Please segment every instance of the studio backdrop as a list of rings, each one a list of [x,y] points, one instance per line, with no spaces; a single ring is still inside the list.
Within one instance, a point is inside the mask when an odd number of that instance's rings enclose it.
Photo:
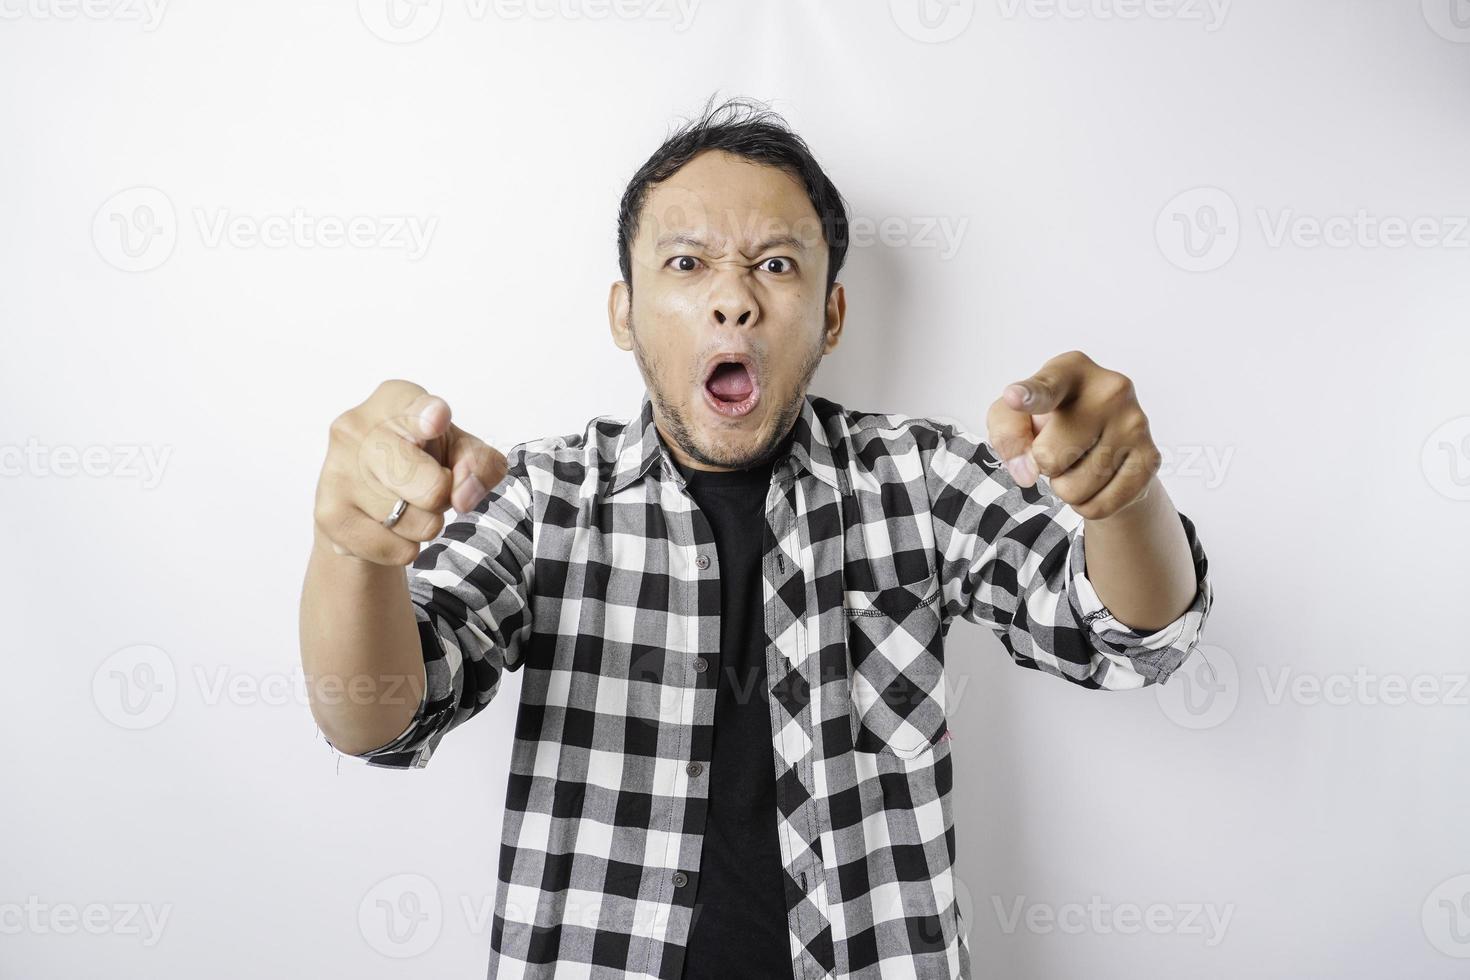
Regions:
[[[648,152],[713,94],[763,99],[804,137],[851,207],[847,326],[810,390],[849,408],[945,419],[979,435],[1002,387],[1074,348],[1133,379],[1164,457],[1160,477],[1208,552],[1215,602],[1200,646],[1167,684],[1128,692],[1091,691],[1015,665],[990,629],[957,621],[946,638],[959,902],[977,978],[1454,978],[1470,972],[1470,698],[1465,621],[1470,533],[1470,9],[1455,0],[623,0],[383,0],[214,4],[191,0],[0,0],[0,331],[0,534],[7,558],[0,573],[0,978],[477,977],[485,971],[519,673],[419,771],[374,770],[326,744],[306,705],[297,630],[316,484],[331,421],[390,377],[412,380],[449,401],[457,423],[500,448],[636,414],[644,387],[633,357],[613,345],[606,317],[619,195]]]

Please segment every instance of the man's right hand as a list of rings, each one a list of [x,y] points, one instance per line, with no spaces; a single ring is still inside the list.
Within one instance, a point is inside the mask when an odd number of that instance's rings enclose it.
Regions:
[[[443,528],[445,510],[450,507],[461,513],[471,510],[507,475],[508,463],[501,452],[451,423],[448,403],[411,381],[384,380],[366,401],[337,417],[330,426],[329,447],[316,490],[314,520],[318,536],[326,539],[336,553],[387,566],[407,566],[417,558],[421,543],[434,539]],[[400,496],[409,505],[391,530],[382,524]]]

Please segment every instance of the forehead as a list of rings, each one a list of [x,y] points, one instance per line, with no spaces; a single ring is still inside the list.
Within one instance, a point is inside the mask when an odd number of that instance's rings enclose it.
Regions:
[[[691,160],[667,180],[649,187],[638,232],[639,247],[653,248],[660,237],[672,234],[691,234],[715,246],[755,244],[774,235],[793,235],[814,250],[824,243],[820,220],[801,182],[785,171],[721,151],[705,151]]]

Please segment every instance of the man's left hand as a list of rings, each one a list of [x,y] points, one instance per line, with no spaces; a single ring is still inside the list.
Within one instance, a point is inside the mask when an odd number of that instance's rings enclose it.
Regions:
[[[1072,350],[1048,360],[1033,376],[1006,387],[1001,397],[991,404],[986,418],[990,442],[1019,485],[1035,485],[1039,474],[1048,476],[1053,493],[1088,520],[1100,520],[1114,515],[1146,497],[1163,457],[1152,439],[1147,418],[1139,405],[1130,378],[1102,367],[1081,351]]]

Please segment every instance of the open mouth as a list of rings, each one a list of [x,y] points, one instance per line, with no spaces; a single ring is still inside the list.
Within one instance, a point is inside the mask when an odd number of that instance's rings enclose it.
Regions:
[[[704,390],[706,402],[719,414],[731,418],[747,415],[754,409],[760,398],[760,389],[752,360],[743,354],[716,355],[711,362],[706,372]]]

